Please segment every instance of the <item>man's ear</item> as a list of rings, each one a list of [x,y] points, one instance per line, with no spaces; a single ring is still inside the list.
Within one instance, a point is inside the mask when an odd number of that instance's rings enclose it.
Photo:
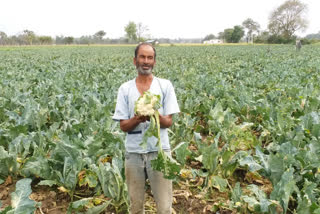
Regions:
[[[136,58],[134,56],[133,60],[133,64],[136,65]]]

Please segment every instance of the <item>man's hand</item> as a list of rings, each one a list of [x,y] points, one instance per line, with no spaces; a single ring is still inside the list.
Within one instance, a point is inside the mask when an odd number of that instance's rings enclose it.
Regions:
[[[135,115],[135,116],[127,120],[120,120],[120,129],[125,132],[127,132],[132,131],[135,127],[139,125],[140,123],[145,122],[150,120],[150,117],[148,116],[141,116]],[[160,123],[160,127],[163,128],[169,128],[172,124],[172,115],[166,115],[164,116],[159,114]]]
[[[137,116],[137,121],[138,119],[139,123],[143,122],[150,121],[150,116],[144,116],[140,115],[142,116],[135,115],[136,118]]]
[[[135,116],[129,119],[125,120],[120,120],[120,129],[125,132],[127,132],[132,131],[135,127],[139,125],[140,123],[145,122],[150,120],[150,117],[148,116],[141,116],[135,115]]]

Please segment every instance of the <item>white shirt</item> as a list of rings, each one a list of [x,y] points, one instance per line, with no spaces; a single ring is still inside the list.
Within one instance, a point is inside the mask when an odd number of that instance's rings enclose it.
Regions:
[[[115,112],[112,118],[117,121],[130,119],[130,118],[134,117],[134,111],[135,103],[140,96],[140,93],[137,88],[136,83],[136,78],[121,85],[118,91],[117,101],[116,106]],[[180,112],[173,86],[169,80],[153,77],[153,78],[149,91],[154,94],[161,96],[161,103],[162,107],[158,110],[161,115],[171,115]],[[126,138],[125,147],[127,152],[134,153],[146,153],[150,152],[157,151],[157,146],[156,148],[157,141],[157,137],[152,137],[148,139],[147,148],[145,149],[140,146],[143,136],[145,132],[148,129],[150,121],[145,122],[140,124],[133,130],[127,133]],[[168,133],[166,128],[160,128],[160,137],[163,150],[170,150],[170,147]]]

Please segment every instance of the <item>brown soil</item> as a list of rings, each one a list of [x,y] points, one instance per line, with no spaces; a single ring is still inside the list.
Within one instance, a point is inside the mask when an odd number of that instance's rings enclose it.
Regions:
[[[32,185],[32,193],[30,196],[31,199],[41,203],[41,209],[37,209],[35,213],[38,214],[59,214],[66,213],[68,206],[70,202],[70,197],[65,193],[59,191],[56,187],[40,186]],[[192,214],[205,213],[215,213],[210,211],[212,206],[198,195],[192,193],[188,190],[182,190],[180,186],[175,186],[173,202],[173,214],[181,214],[188,213]],[[11,204],[10,199],[11,201],[10,193],[15,191],[15,186],[16,182],[9,183],[5,183],[0,185],[0,199],[2,203],[2,208],[9,206]],[[146,194],[146,205],[145,203],[146,214],[156,213],[156,208],[155,203],[152,197],[150,189]],[[105,213],[106,214],[116,213],[112,210],[106,210]]]

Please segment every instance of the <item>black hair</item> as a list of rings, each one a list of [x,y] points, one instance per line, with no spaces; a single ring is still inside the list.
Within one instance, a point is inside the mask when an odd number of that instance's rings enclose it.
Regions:
[[[148,46],[152,47],[152,48],[154,52],[154,61],[156,58],[156,51],[154,47],[151,43],[143,42],[138,45],[137,46],[135,49],[135,58],[137,58],[139,49],[140,49],[140,47],[145,45]]]

